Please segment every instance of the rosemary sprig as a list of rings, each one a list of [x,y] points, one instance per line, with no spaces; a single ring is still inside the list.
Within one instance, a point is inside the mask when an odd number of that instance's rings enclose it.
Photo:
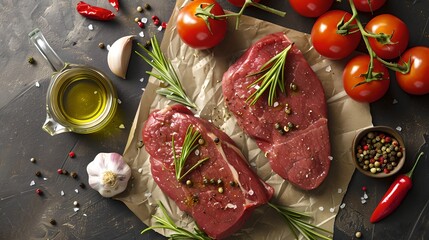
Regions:
[[[331,237],[325,236],[326,234],[333,235],[333,233],[322,228],[316,226],[312,224],[305,222],[303,219],[310,217],[308,214],[295,211],[288,208],[275,205],[271,203],[268,203],[270,207],[271,207],[281,214],[291,229],[296,239],[298,239],[298,233],[302,234],[305,239],[310,240],[322,239],[325,240],[331,240]]]
[[[157,73],[148,71],[147,73],[152,76],[158,79],[167,86],[161,88],[157,90],[157,93],[169,99],[177,102],[194,109],[198,109],[197,108],[196,104],[189,99],[184,90],[177,74],[175,70],[170,61],[166,59],[159,46],[159,44],[155,35],[151,39],[152,51],[150,51],[143,45],[139,43],[138,44],[151,59],[145,56],[141,53],[137,51],[134,52],[142,58],[157,71]]]
[[[189,170],[184,173],[183,172],[184,167],[187,159],[190,154],[199,146],[198,141],[201,136],[200,132],[197,130],[194,131],[192,125],[189,125],[187,129],[186,133],[182,147],[180,157],[177,157],[176,152],[174,141],[174,134],[172,138],[172,143],[173,159],[174,159],[176,179],[180,181],[188,174],[193,170],[200,165],[205,161],[209,159],[208,157],[204,158],[200,160],[192,166]]]
[[[191,232],[183,228],[176,226],[172,219],[169,216],[162,202],[159,202],[159,206],[161,209],[164,217],[160,217],[153,215],[154,219],[155,218],[158,225],[155,225],[147,228],[142,231],[141,234],[143,234],[149,231],[149,230],[160,229],[167,229],[172,231],[176,233],[170,235],[168,239],[177,240],[191,239],[200,240],[213,240],[209,237],[202,231],[197,228],[193,228],[195,232]]]
[[[246,102],[250,102],[250,105],[254,105],[257,101],[264,93],[269,88],[268,101],[268,105],[272,107],[277,98],[277,86],[279,87],[281,92],[283,93],[285,92],[284,77],[284,69],[287,55],[293,44],[290,44],[289,46],[272,58],[262,66],[258,72],[248,75],[248,77],[258,75],[263,73],[264,74],[251,84],[247,88],[257,87],[256,91],[251,94],[247,99]],[[261,82],[260,86],[256,86]]]

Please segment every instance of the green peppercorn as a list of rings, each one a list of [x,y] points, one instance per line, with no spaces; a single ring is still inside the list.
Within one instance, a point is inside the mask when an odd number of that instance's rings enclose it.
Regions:
[[[147,3],[144,4],[144,9],[149,10],[151,9],[151,6]]]
[[[41,172],[39,171],[38,171],[34,174],[38,177],[42,176],[41,175]]]
[[[291,90],[295,92],[296,90],[297,92],[298,88],[296,84],[292,82],[292,84],[291,82],[289,86]]]
[[[205,143],[204,139],[200,138],[198,141],[199,146],[200,145],[203,145]]]
[[[33,57],[29,57],[28,60],[29,65],[30,64],[34,64],[35,63],[35,59]]]
[[[223,193],[224,191],[223,187],[219,187],[218,190],[219,193]]]
[[[215,181],[212,177],[210,180],[210,184],[215,184]]]
[[[98,45],[98,46],[100,49],[104,49],[105,48],[105,44],[102,42],[101,41]]]
[[[218,185],[222,184],[222,180],[220,179],[218,179],[217,182]]]
[[[136,10],[139,12],[143,12],[143,8],[141,6],[137,6]]]
[[[192,181],[188,179],[186,182],[187,187],[188,186],[192,186]]]

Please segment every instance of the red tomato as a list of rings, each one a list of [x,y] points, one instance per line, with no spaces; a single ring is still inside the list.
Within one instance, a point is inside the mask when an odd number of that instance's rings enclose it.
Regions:
[[[292,8],[299,14],[306,17],[318,17],[322,15],[324,13],[329,10],[334,0],[289,0],[289,2]]]
[[[353,0],[353,2],[357,10],[364,12],[372,12],[377,10],[383,6],[387,0]]]
[[[229,0],[227,1],[234,5],[238,7],[242,7],[244,4],[246,0]],[[253,2],[257,2],[256,3],[260,2],[260,0],[253,0]]]
[[[361,36],[359,31],[350,34],[342,35],[337,33],[338,25],[342,18],[346,21],[350,19],[352,15],[350,13],[340,10],[333,10],[326,13],[319,17],[313,26],[311,33],[311,40],[314,47],[317,51],[321,55],[331,59],[340,59],[344,58],[352,53],[356,49],[360,42]]]
[[[399,72],[396,72],[396,79],[400,87],[406,92],[410,94],[421,95],[429,93],[429,48],[427,47],[420,46],[411,48],[404,52],[399,61],[400,64],[410,61],[410,70],[407,74],[403,74]]]
[[[224,38],[226,33],[227,27],[226,19],[216,20],[209,17],[208,20],[210,28],[205,23],[204,19],[195,15],[196,11],[200,5],[203,9],[213,3],[214,5],[210,12],[216,15],[221,15],[225,14],[221,6],[214,0],[196,0],[190,2],[178,12],[177,27],[178,34],[184,43],[195,49],[206,49],[211,48],[219,44]]]
[[[398,57],[402,52],[406,50],[409,40],[409,32],[408,28],[404,22],[398,18],[390,14],[383,14],[375,17],[371,19],[365,27],[367,32],[376,34],[383,33],[388,35],[392,35],[390,40],[391,44],[384,44],[380,42],[378,38],[369,37],[369,42],[371,47],[378,56],[384,59],[392,59]]]
[[[387,91],[389,87],[390,82],[390,78],[388,69],[380,62],[376,59],[374,59],[374,66],[373,73],[382,73],[382,78],[379,80],[367,80],[361,75],[367,73],[370,60],[370,55],[359,55],[350,60],[347,64],[344,69],[343,76],[343,85],[346,92],[351,98],[357,101],[362,102],[366,102],[370,103],[375,101],[379,99],[384,96]]]

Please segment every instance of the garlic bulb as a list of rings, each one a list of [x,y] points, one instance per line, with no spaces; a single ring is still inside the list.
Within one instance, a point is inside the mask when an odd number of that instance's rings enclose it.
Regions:
[[[123,159],[121,155],[117,153],[99,153],[94,159],[94,160],[87,165],[88,180],[89,184],[92,188],[96,190],[104,197],[111,197],[116,195],[122,192],[126,189],[129,179],[131,175],[131,169]]]
[[[110,48],[108,54],[107,59],[108,65],[111,71],[117,76],[125,79],[130,59],[132,47],[132,41],[134,36],[127,36],[120,38],[113,43]]]

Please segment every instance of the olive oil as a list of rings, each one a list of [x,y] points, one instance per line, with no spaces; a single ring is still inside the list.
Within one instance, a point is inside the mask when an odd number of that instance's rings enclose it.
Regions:
[[[99,130],[106,126],[113,117],[116,111],[117,103],[116,93],[110,81],[101,73],[93,69],[73,65],[68,69],[64,70],[52,81],[48,91],[48,109],[55,121],[75,132],[80,133],[91,133]]]
[[[59,93],[59,108],[67,121],[73,124],[80,125],[89,123],[97,119],[104,111],[106,107],[107,96],[106,91],[101,84],[91,79],[89,79],[85,76],[77,76],[76,78],[70,79],[68,83],[64,83]]]

